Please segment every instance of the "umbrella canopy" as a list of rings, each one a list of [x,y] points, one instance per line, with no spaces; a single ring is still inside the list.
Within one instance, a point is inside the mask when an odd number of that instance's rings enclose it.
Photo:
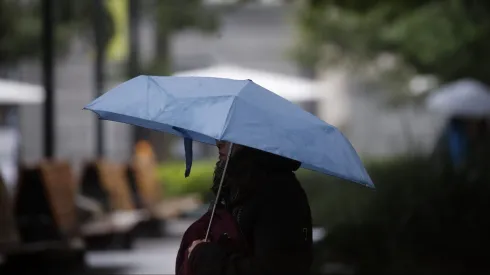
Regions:
[[[446,115],[455,116],[475,117],[490,116],[490,89],[483,84],[475,80],[469,79],[463,79],[443,86],[439,89],[433,92],[428,98],[426,103],[429,109]]]
[[[102,119],[125,123],[165,132],[208,144],[215,144],[216,140],[226,141],[254,148],[302,162],[302,167],[369,186],[374,186],[359,157],[350,143],[340,131],[292,103],[249,80],[236,80],[201,77],[169,77],[139,76],[124,83],[101,96],[84,108],[95,112]]]
[[[220,65],[201,69],[177,72],[174,76],[214,77],[240,80],[247,79],[251,79],[256,83],[265,88],[290,101],[294,102],[317,101],[320,97],[315,88],[316,86],[316,82],[308,79],[294,76],[273,73],[266,71],[257,70],[230,65]]]

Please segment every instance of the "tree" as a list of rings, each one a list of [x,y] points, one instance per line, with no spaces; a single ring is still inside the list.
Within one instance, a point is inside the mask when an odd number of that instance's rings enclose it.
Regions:
[[[153,73],[168,74],[171,57],[169,46],[171,35],[178,31],[188,28],[195,28],[207,32],[217,30],[219,22],[217,14],[212,10],[204,8],[201,0],[150,0],[142,1],[143,13],[154,17],[156,24],[156,55],[154,63],[149,70]],[[11,65],[25,58],[37,58],[42,52],[41,47],[34,47],[31,45],[38,45],[41,40],[41,12],[40,5],[42,0],[21,1],[15,0],[0,0],[0,65]],[[58,54],[65,53],[74,35],[86,35],[93,39],[91,22],[94,12],[94,1],[64,0],[55,0],[55,6],[56,45]],[[107,41],[113,36],[113,23],[108,12],[105,8],[103,11],[105,23],[102,27],[106,30],[104,36]]]
[[[34,10],[30,7],[23,6],[19,2],[21,1],[9,0],[0,0],[0,64],[10,63],[15,61],[22,57],[32,55],[38,54],[40,51],[39,47],[32,47],[34,41],[36,41],[38,45],[40,41],[41,27],[40,21],[36,18]]]
[[[490,84],[490,69],[487,65],[490,57],[485,53],[490,46],[490,2],[483,0],[433,0],[395,1],[383,0],[379,1],[367,0],[307,0],[301,7],[298,18],[302,35],[301,44],[298,48],[297,55],[299,62],[305,66],[317,66],[319,60],[340,61],[334,57],[349,57],[357,63],[375,60],[381,53],[393,53],[401,59],[401,67],[408,71],[424,74],[433,74],[444,82],[464,77],[470,77]]]
[[[37,47],[32,45],[40,45],[42,30],[41,18],[42,18],[41,0],[22,1],[14,0],[0,0],[0,65],[12,65],[25,58],[35,58],[42,54],[42,47]],[[59,54],[65,53],[73,36],[81,32],[85,35],[92,35],[91,26],[92,15],[94,10],[93,1],[63,0],[54,0],[54,19],[56,28],[55,33],[57,52]],[[105,24],[101,27],[105,29],[105,36],[107,40],[112,36],[112,28],[110,17],[106,10],[104,10],[104,20]]]
[[[164,74],[169,73],[171,61],[170,44],[171,35],[178,31],[189,28],[194,28],[206,32],[211,32],[216,30],[219,25],[218,16],[216,12],[210,9],[203,8],[202,0],[157,0],[150,3],[144,7],[144,11],[149,14],[153,14],[156,24],[156,51],[155,62],[151,64],[150,73]]]

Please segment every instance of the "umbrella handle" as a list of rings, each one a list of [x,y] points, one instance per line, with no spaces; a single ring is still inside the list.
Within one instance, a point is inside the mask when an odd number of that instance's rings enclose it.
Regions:
[[[208,226],[205,237],[205,241],[208,241],[210,231],[214,216],[221,192],[223,183],[231,156],[231,153],[234,145],[235,144],[231,143],[228,151],[224,169],[220,182],[216,196],[216,198],[214,202]]]

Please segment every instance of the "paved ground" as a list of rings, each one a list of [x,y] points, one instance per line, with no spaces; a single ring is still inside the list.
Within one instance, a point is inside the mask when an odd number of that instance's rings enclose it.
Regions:
[[[182,235],[193,220],[175,220],[167,223],[166,233],[170,236],[162,239],[141,239],[136,241],[134,249],[130,251],[89,252],[86,257],[86,262],[88,266],[92,268],[100,274],[159,274],[161,275],[174,274],[176,257]]]
[[[86,258],[87,265],[99,274],[107,272],[107,274],[159,274],[163,275],[170,274],[174,274],[175,262],[176,255],[180,242],[180,238],[166,238],[154,240],[139,240],[133,250],[129,251],[89,252]]]
[[[41,270],[37,267],[30,268],[28,263],[20,267],[29,273],[39,273],[71,275],[104,275],[115,274],[127,275],[131,274],[138,275],[165,275],[174,274],[176,256],[180,243],[181,237],[186,228],[191,224],[192,220],[175,220],[167,223],[166,231],[169,237],[157,239],[137,239],[133,249],[128,251],[109,251],[87,252],[85,256],[86,267],[77,269],[67,270],[61,270],[57,264],[53,264],[46,267],[46,270]],[[0,274],[5,275],[16,275],[20,272],[17,267],[11,270],[0,266]]]
[[[180,220],[170,221],[167,223],[166,230],[168,237],[159,239],[138,239],[135,244],[133,249],[128,251],[111,251],[87,252],[85,259],[86,265],[85,269],[62,271],[53,265],[44,273],[51,274],[76,275],[107,275],[111,274],[130,275],[167,275],[174,274],[176,254],[180,244],[181,236],[193,220]],[[0,269],[0,274],[5,275],[17,275],[18,272],[5,272]],[[316,237],[321,237],[322,232],[315,232]],[[35,270],[41,273],[43,273],[39,270]]]

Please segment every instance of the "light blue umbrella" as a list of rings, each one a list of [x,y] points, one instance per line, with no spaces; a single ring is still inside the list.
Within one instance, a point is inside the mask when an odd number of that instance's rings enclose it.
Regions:
[[[100,119],[120,122],[169,133],[185,138],[186,142],[187,176],[190,171],[192,159],[191,140],[215,145],[216,140],[220,140],[251,147],[298,161],[302,163],[302,167],[375,188],[360,159],[353,147],[340,131],[294,104],[249,80],[236,80],[202,77],[171,77],[139,76],[121,84],[90,103],[85,108],[98,114]]]
[[[445,85],[434,91],[428,96],[426,103],[428,108],[431,110],[451,116],[457,116],[475,118],[473,117],[480,118],[490,117],[490,88],[484,84],[473,79],[465,78]]]

